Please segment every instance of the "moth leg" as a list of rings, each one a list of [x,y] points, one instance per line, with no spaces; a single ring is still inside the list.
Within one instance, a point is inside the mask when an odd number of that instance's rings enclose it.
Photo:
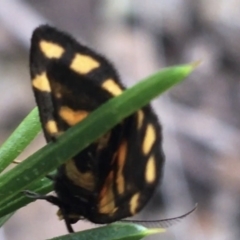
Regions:
[[[69,233],[74,233],[74,231],[71,225],[71,222],[66,212],[64,207],[59,207],[63,218],[66,226]]]
[[[57,197],[50,195],[41,195],[37,193],[27,190],[24,190],[23,192],[27,197],[37,200],[45,200],[59,207],[61,207],[61,203]]]
[[[58,206],[62,214],[63,219],[64,219],[67,229],[69,233],[73,233],[74,231],[71,225],[70,219],[69,218],[66,212],[64,207],[63,207],[61,202],[57,197],[50,195],[41,195],[37,193],[28,190],[24,190],[26,191],[23,191],[26,196],[33,199],[40,200],[45,200],[49,202],[54,205]]]

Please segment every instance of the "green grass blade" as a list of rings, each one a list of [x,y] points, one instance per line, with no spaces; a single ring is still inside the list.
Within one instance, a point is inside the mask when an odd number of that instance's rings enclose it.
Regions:
[[[24,206],[28,204],[33,201],[35,200],[27,197],[25,197],[24,193],[20,192],[18,192],[9,199],[6,201],[1,202],[0,211],[0,216],[4,216],[11,213]],[[45,195],[46,194],[53,190],[53,185],[52,181],[51,181],[46,178],[44,178],[39,181],[35,182],[29,186],[29,190]]]
[[[88,230],[83,231],[72,234],[70,234],[51,239],[52,240],[139,240],[145,237],[153,234],[165,232],[165,230],[163,229],[146,229],[145,227],[138,225],[134,224],[118,223],[114,223],[116,224],[111,224],[106,226]]]
[[[180,66],[167,68],[153,75],[129,89],[119,96],[110,100],[92,113],[85,119],[81,123],[77,124],[64,133],[56,142],[49,144],[29,157],[28,159],[0,177],[0,196],[1,202],[11,198],[12,195],[19,191],[29,188],[29,184],[34,181],[40,179],[48,173],[53,170],[65,161],[75,155],[117,124],[124,118],[128,116],[146,104],[152,99],[160,94],[172,86],[178,83],[191,73],[195,66],[193,65],[184,65]]]
[[[29,114],[22,122],[1,147],[0,150],[0,172],[2,172],[7,166],[11,164],[14,159],[25,149],[41,130],[41,128],[38,118],[39,120],[38,114],[38,110],[39,109],[35,108]]]

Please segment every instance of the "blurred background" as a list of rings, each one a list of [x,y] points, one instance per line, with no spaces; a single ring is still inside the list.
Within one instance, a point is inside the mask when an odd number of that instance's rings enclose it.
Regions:
[[[148,239],[183,240],[236,240],[240,239],[240,73],[240,0],[147,0],[123,0],[119,1],[103,0],[79,0],[65,1],[43,0],[39,1],[25,0],[1,0],[0,7],[0,140],[1,144],[35,105],[30,83],[28,58],[31,34],[34,28],[43,23],[49,23],[69,33],[106,56],[115,64],[125,85],[130,86],[157,70],[170,65],[202,60],[202,65],[183,83],[175,87],[153,102],[154,107],[164,128],[164,148],[166,156],[166,162],[163,181],[154,197],[138,218],[147,220],[174,217],[189,211],[198,201],[198,210],[180,223],[170,228],[166,233]],[[46,239],[66,233],[65,224],[55,216],[57,208],[46,202],[37,201],[21,209],[9,220],[1,231],[1,240],[36,240]],[[23,159],[46,143],[41,134],[22,155]],[[95,226],[86,222],[79,222],[74,225],[75,230],[90,228]]]

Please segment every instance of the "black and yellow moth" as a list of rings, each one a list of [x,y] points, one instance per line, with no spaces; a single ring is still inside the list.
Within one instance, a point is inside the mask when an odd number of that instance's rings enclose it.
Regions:
[[[92,222],[102,224],[114,222],[136,214],[144,207],[152,196],[162,175],[164,160],[164,156],[161,145],[162,141],[161,127],[156,116],[151,107],[147,105],[124,120],[110,131],[64,164],[60,166],[54,179],[54,189],[57,196],[40,196],[59,207],[58,215],[65,220],[68,230],[73,231],[71,225],[81,219],[87,219]],[[47,25],[43,25],[34,30],[31,41],[30,58],[30,69],[32,85],[37,105],[39,109],[40,118],[45,137],[48,143],[72,126],[86,118],[88,114],[113,97],[117,96],[123,92],[125,88],[121,82],[117,73],[112,64],[104,57],[88,47],[83,45],[67,34]]]

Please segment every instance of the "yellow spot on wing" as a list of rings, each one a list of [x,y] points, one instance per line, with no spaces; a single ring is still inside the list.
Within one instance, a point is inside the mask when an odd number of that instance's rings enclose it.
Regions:
[[[100,199],[98,209],[100,213],[105,214],[113,214],[117,209],[115,206],[114,196],[113,189],[113,171],[111,171],[108,176],[103,187],[103,188],[100,193]]]
[[[152,146],[156,139],[156,135],[155,130],[152,124],[148,124],[145,135],[143,143],[143,152],[145,155],[148,154]]]
[[[77,53],[74,57],[70,66],[71,69],[78,73],[82,74],[86,74],[90,72],[96,68],[98,68],[100,65],[100,63],[90,56]]]
[[[137,211],[137,209],[139,205],[139,203],[140,193],[136,193],[136,195],[135,193],[131,199],[129,205],[130,203],[130,213],[133,215],[135,215]]]
[[[81,187],[90,191],[93,191],[95,187],[95,180],[94,175],[91,171],[83,173],[78,170],[75,164],[74,160],[70,159],[65,164],[65,169],[67,177],[76,185]]]
[[[72,126],[81,121],[85,118],[87,117],[88,113],[87,111],[81,110],[75,111],[72,109],[66,106],[64,106],[60,108],[59,113],[60,117],[67,123],[71,126]]]
[[[57,212],[57,215],[59,220],[63,220],[64,219],[60,208]]]
[[[55,43],[44,40],[42,40],[41,42],[40,40],[39,46],[40,44],[40,48],[44,55],[48,58],[55,58],[59,59],[62,55],[64,52],[64,48],[61,46]]]
[[[40,75],[36,75],[36,76],[32,81],[32,83],[33,87],[41,91],[45,91],[49,92],[51,91],[48,79],[46,75],[46,72],[41,73]]]
[[[102,88],[103,88],[109,92],[114,96],[116,96],[120,95],[123,91],[119,85],[112,79],[108,79],[102,84]]]
[[[68,218],[72,220],[75,220],[77,222],[80,218],[82,216],[75,214],[68,214]],[[60,208],[57,212],[57,215],[59,220],[63,220],[64,218],[61,210]]]
[[[50,120],[46,123],[45,127],[48,133],[52,135],[53,134],[59,133],[58,132],[58,130],[56,122],[54,120]]]
[[[127,151],[127,143],[125,140],[120,146],[118,154],[118,167],[116,183],[117,185],[117,190],[119,194],[122,194],[124,192],[125,188],[125,183],[123,174],[123,170],[126,159]]]
[[[145,178],[146,182],[151,184],[152,183],[156,180],[156,169],[155,160],[154,156],[151,156],[148,160],[145,171]]]
[[[137,113],[137,120],[138,118],[137,122],[138,120],[137,127],[139,130],[142,126],[144,117],[144,114],[142,110],[139,110]]]

